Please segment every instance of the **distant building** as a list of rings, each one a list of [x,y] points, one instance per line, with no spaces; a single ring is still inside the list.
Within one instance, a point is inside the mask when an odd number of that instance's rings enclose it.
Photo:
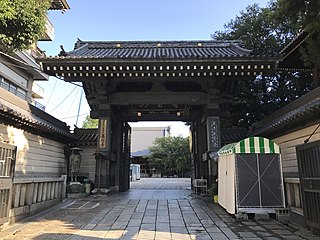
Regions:
[[[145,176],[151,173],[146,158],[142,158],[150,153],[149,152],[148,148],[153,145],[156,138],[166,137],[171,135],[170,134],[171,129],[168,125],[168,127],[133,127],[131,130],[131,151],[132,163],[139,164],[140,164],[140,167],[142,176]]]

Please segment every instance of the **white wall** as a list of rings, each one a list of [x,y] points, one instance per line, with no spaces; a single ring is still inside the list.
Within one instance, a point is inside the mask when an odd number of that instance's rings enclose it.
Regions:
[[[9,141],[8,143],[17,147],[17,153],[15,171],[15,178],[30,178],[34,177],[38,178],[45,177],[47,178],[52,177],[59,177],[64,174],[66,174],[66,165],[67,163],[64,154],[64,144],[47,138],[24,131],[24,130],[2,124],[0,124],[0,134],[5,140]]]
[[[167,127],[133,127],[131,133],[131,153],[134,157],[134,153],[140,151],[146,150],[150,146],[152,146],[157,136],[158,137],[163,137],[165,136]]]
[[[296,146],[303,144],[305,139],[307,139],[317,127],[317,125],[315,125],[308,127],[282,136],[272,140],[280,146],[281,150],[282,163],[284,175],[286,176],[286,173],[294,173],[294,172],[298,173],[297,157],[296,152]],[[319,128],[316,133],[312,136],[309,142],[320,140],[320,128]]]

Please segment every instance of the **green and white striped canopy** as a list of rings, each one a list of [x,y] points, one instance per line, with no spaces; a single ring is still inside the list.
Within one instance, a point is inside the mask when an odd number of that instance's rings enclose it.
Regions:
[[[244,153],[258,153],[262,154],[273,153],[280,154],[280,147],[275,143],[271,140],[261,137],[250,137],[245,139],[238,142],[229,144],[222,147],[218,152],[219,155],[235,154]]]

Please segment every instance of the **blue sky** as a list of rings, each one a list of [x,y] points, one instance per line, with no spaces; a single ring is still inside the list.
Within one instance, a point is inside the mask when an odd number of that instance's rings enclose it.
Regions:
[[[59,11],[49,11],[49,18],[55,28],[55,38],[53,42],[39,42],[40,48],[46,52],[47,56],[53,56],[58,54],[60,50],[59,46],[63,45],[66,51],[72,50],[77,39],[86,40],[95,40],[99,41],[118,40],[126,41],[135,40],[209,40],[212,33],[219,30],[223,30],[223,25],[227,23],[248,6],[254,3],[258,3],[261,7],[265,7],[269,1],[265,0],[226,0],[222,1],[206,0],[163,0],[159,1],[149,0],[68,0],[71,9],[63,14]],[[60,119],[67,122],[71,126],[75,125],[80,97],[80,90],[75,89],[70,95],[75,86],[53,78],[47,82],[43,82],[39,84],[45,88],[46,94],[45,100],[40,101],[46,106],[47,112]],[[89,113],[89,108],[83,96],[78,123],[80,127],[84,117]]]

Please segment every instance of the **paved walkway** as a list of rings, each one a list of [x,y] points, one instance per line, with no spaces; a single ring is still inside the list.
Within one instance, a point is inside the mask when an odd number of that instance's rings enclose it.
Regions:
[[[130,191],[123,193],[115,193],[105,196],[91,196],[86,198],[74,200],[70,199],[22,224],[16,224],[0,233],[0,238],[5,239],[70,239],[74,240],[83,239],[89,240],[106,239],[166,239],[195,239],[199,240],[214,239],[267,239],[271,240],[280,239],[286,239],[297,240],[302,239],[315,240],[320,238],[307,231],[283,225],[274,220],[261,221],[245,220],[238,220],[224,211],[218,204],[214,204],[211,198],[196,196],[190,191],[190,179],[142,179],[137,182],[133,183]],[[147,189],[147,185],[153,185],[153,189]],[[166,185],[169,189],[164,189]]]

